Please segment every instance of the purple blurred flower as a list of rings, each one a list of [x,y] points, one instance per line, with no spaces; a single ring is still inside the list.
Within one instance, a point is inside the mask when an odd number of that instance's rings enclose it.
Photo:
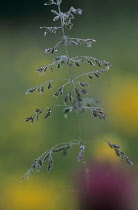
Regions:
[[[128,174],[125,170],[118,166],[108,165],[110,164],[95,163],[92,167],[88,167],[82,174],[77,175],[77,180],[75,179],[76,186],[78,193],[77,192],[78,200],[79,210],[132,210],[132,205],[134,192],[133,183],[133,177]]]

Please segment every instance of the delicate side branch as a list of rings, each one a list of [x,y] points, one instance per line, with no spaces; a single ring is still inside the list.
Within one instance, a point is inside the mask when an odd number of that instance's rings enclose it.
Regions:
[[[133,165],[132,161],[121,151],[121,147],[120,146],[109,142],[101,139],[97,139],[83,142],[81,142],[75,139],[67,143],[61,143],[56,145],[50,149],[46,150],[43,154],[34,160],[30,168],[21,179],[21,181],[27,180],[35,171],[40,172],[40,171],[46,161],[47,163],[47,169],[48,173],[50,171],[52,167],[54,162],[53,161],[53,155],[58,152],[62,153],[63,156],[67,155],[68,151],[73,147],[71,146],[79,146],[79,151],[77,156],[77,160],[79,161],[83,160],[85,149],[87,144],[94,141],[103,141],[103,142],[108,144],[115,152],[115,153],[121,160],[122,162],[123,160],[129,165]]]

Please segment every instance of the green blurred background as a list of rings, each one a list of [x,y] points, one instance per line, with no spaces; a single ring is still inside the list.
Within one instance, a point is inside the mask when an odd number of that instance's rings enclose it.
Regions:
[[[31,165],[32,161],[48,148],[60,142],[67,142],[79,136],[78,126],[78,122],[75,114],[70,114],[69,119],[64,119],[62,109],[55,109],[51,118],[47,120],[41,118],[40,123],[35,122],[32,126],[30,123],[25,124],[24,119],[30,116],[36,108],[41,108],[55,103],[60,104],[63,98],[58,99],[52,98],[58,84],[51,90],[45,91],[44,95],[33,94],[25,95],[27,89],[31,88],[50,78],[59,77],[65,73],[66,69],[56,70],[53,74],[50,72],[41,77],[34,71],[44,65],[46,65],[54,60],[54,56],[48,55],[44,53],[45,48],[52,47],[61,37],[60,31],[56,35],[43,36],[43,31],[38,29],[41,26],[53,26],[60,23],[52,23],[53,16],[50,12],[52,7],[43,7],[44,1],[33,0],[23,1],[14,1],[2,1],[0,17],[1,31],[0,35],[1,43],[0,47],[1,55],[1,100],[0,165],[1,170],[0,177],[0,209],[47,209],[56,204],[56,209],[77,209],[73,191],[72,190],[72,175],[77,167],[81,165],[76,159],[78,152],[76,148],[71,151],[67,157],[63,157],[55,154],[54,165],[50,173],[46,173],[46,167],[39,173],[35,173],[35,175],[29,182],[19,183],[21,177]],[[99,79],[95,79],[91,81],[91,88],[89,88],[89,97],[93,97],[99,99],[100,103],[109,118],[105,121],[93,118],[89,112],[80,115],[81,136],[84,141],[97,138],[102,138],[121,145],[124,151],[134,163],[134,168],[137,168],[138,160],[138,73],[137,69],[138,67],[137,51],[138,47],[138,24],[137,1],[131,1],[89,0],[85,1],[73,0],[70,1],[64,0],[62,6],[63,11],[67,11],[70,6],[78,7],[83,9],[83,15],[76,17],[72,31],[66,31],[66,35],[82,38],[95,38],[97,42],[93,44],[91,49],[81,46],[71,46],[68,53],[73,56],[78,55],[89,55],[102,60],[107,60],[112,64],[111,71],[103,73]],[[110,148],[102,143],[95,142],[88,145],[86,156],[86,160],[90,158],[97,158],[101,160],[116,162],[118,161]],[[79,68],[75,68],[72,70],[78,73],[86,70],[87,66],[83,65]],[[56,53],[56,56],[64,53],[64,49],[62,49]],[[88,66],[88,70],[92,68]]]

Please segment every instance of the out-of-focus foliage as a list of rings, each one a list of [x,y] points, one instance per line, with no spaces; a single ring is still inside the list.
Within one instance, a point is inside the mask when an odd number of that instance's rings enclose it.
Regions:
[[[70,202],[70,208],[75,209],[75,200],[72,195],[70,191],[70,190],[67,189],[67,185],[65,185],[65,181],[63,184],[63,180],[62,180],[58,178],[55,180],[52,178],[47,179],[47,180],[41,177],[41,180],[36,179],[33,181],[28,182],[23,184],[16,184],[10,183],[3,192],[1,197],[2,201],[0,208],[4,209],[8,209],[12,210],[19,209],[23,210],[38,209],[59,209],[57,210],[63,209],[68,206],[68,202]],[[59,194],[59,190],[64,193]]]

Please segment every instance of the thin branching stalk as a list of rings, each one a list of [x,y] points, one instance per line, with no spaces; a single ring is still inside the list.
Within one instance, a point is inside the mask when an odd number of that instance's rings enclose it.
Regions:
[[[75,94],[75,86],[72,74],[71,70],[70,61],[69,61],[68,66],[68,68],[69,72],[72,85],[74,92]],[[65,35],[64,24],[63,19],[60,15],[61,24],[61,25],[62,30],[63,38],[67,36]],[[65,45],[65,50],[67,59],[69,60],[69,59],[68,48],[66,42]],[[59,14],[61,14],[61,11],[60,4],[58,4],[58,8]]]
[[[64,44],[65,50],[65,55],[60,55],[55,57],[55,61],[51,63],[44,66],[38,68],[36,71],[42,75],[46,74],[47,70],[49,70],[53,72],[55,68],[58,70],[66,65],[69,73],[69,78],[60,78],[50,79],[45,81],[41,84],[32,88],[28,89],[26,93],[32,94],[38,90],[38,94],[42,94],[46,91],[50,90],[56,81],[59,80],[64,82],[56,91],[53,95],[55,98],[63,97],[63,104],[53,104],[49,106],[45,106],[42,108],[38,107],[31,116],[26,118],[24,122],[28,122],[33,123],[35,119],[39,122],[40,115],[44,114],[44,118],[47,119],[52,116],[52,112],[55,107],[59,107],[63,108],[63,112],[66,119],[70,112],[75,112],[77,116],[78,122],[78,130],[79,132],[78,139],[75,139],[69,142],[61,143],[57,144],[51,148],[44,151],[44,153],[34,160],[30,168],[22,178],[21,180],[28,179],[35,171],[39,172],[45,163],[47,164],[47,171],[49,172],[53,166],[55,153],[61,153],[64,157],[74,145],[79,147],[76,157],[78,161],[83,160],[85,151],[88,143],[95,141],[102,141],[108,145],[122,161],[124,160],[128,165],[133,165],[132,161],[123,153],[120,146],[101,139],[87,140],[82,139],[82,133],[80,123],[80,113],[84,112],[87,110],[91,112],[93,116],[102,120],[106,119],[107,117],[104,113],[102,108],[98,106],[97,101],[91,97],[86,97],[88,93],[87,89],[91,84],[81,80],[81,81],[77,80],[80,78],[82,79],[87,77],[91,81],[95,78],[99,78],[103,72],[108,71],[111,65],[108,61],[98,59],[94,57],[90,56],[83,55],[81,56],[69,57],[68,51],[68,47],[71,45],[77,46],[83,44],[87,47],[91,47],[96,40],[91,38],[83,39],[85,38],[72,38],[65,35],[65,29],[70,30],[73,25],[72,21],[75,17],[75,15],[82,15],[82,10],[78,8],[78,10],[71,6],[68,12],[61,12],[61,6],[62,0],[49,0],[43,5],[56,5],[58,10],[50,10],[55,16],[52,21],[56,21],[60,20],[60,26],[49,27],[45,26],[40,27],[40,29],[44,30],[44,36],[47,36],[48,33],[56,34],[57,30],[62,30],[62,36],[61,40],[57,43],[53,47],[45,49],[45,53],[49,53],[53,54],[59,50],[60,45]],[[83,72],[82,74],[78,74],[74,79],[73,77],[72,68],[75,72],[75,67],[79,68],[82,63],[90,66],[92,70]],[[93,67],[97,67],[97,70],[93,70]],[[66,90],[64,93],[64,88]]]

